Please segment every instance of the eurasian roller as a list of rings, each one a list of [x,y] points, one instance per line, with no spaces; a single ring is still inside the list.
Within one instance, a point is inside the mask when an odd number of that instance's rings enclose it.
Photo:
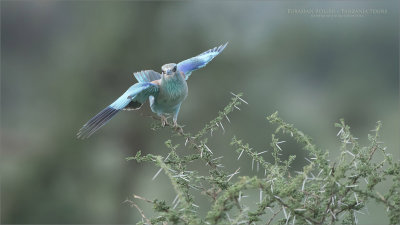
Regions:
[[[89,137],[103,126],[121,110],[137,110],[149,99],[151,110],[160,117],[163,127],[167,122],[167,116],[172,114],[174,127],[178,127],[177,120],[181,105],[187,96],[188,92],[187,80],[193,71],[205,67],[210,61],[224,50],[228,43],[208,50],[194,57],[182,61],[177,64],[173,63],[164,64],[161,68],[161,74],[152,70],[146,70],[139,72],[135,72],[134,76],[138,82],[133,85],[123,94],[116,100],[88,121],[79,131],[77,137],[83,139]]]

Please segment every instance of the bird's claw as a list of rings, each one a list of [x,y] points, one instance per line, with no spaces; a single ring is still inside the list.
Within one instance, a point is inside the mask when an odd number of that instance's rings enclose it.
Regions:
[[[161,116],[161,123],[162,127],[165,127],[167,123],[167,118],[163,116]]]
[[[183,127],[185,126],[181,126],[176,122],[178,121],[174,121],[174,125],[173,126],[177,131],[182,132],[183,132]]]

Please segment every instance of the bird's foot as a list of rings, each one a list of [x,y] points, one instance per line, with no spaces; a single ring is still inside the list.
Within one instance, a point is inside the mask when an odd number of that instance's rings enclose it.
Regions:
[[[161,123],[162,127],[165,127],[168,122],[167,123],[167,118],[164,116],[160,116],[161,118]]]
[[[178,122],[174,120],[174,124],[173,127],[179,132],[183,132],[183,127],[185,126],[181,126],[177,123]]]

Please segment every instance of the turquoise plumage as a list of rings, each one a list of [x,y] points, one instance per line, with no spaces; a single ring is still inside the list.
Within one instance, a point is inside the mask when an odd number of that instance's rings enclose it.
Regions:
[[[166,115],[173,115],[174,126],[178,126],[177,119],[181,105],[188,93],[188,88],[186,80],[188,79],[192,72],[205,66],[215,57],[224,50],[228,43],[226,44],[216,47],[189,59],[183,61],[177,64],[171,63],[163,65],[161,74],[152,70],[147,70],[134,73],[134,76],[139,82],[133,85],[122,95],[115,101],[92,118],[81,128],[77,134],[78,138],[87,138],[103,126],[121,110],[133,110],[138,109],[149,99],[151,110],[161,117],[163,127],[167,122]]]

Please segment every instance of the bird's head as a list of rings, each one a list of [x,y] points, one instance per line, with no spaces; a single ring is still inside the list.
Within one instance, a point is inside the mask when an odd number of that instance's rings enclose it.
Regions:
[[[174,75],[177,70],[177,64],[173,63],[171,63],[163,65],[161,69],[162,69],[162,74],[167,75]]]

